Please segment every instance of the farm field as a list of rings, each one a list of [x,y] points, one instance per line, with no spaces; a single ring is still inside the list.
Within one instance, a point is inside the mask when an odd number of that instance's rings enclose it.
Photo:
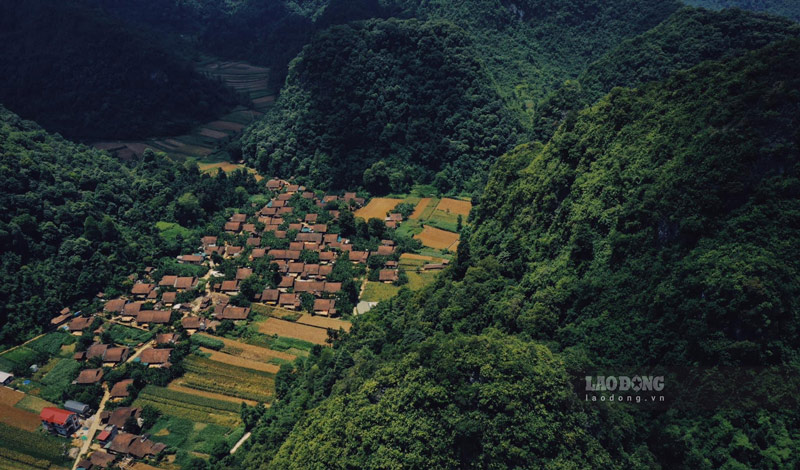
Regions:
[[[414,290],[418,290],[434,282],[437,274],[434,272],[426,272],[418,273],[411,271],[406,272],[409,281],[407,285],[410,289]]]
[[[229,401],[218,400],[201,396],[196,394],[191,394],[173,390],[167,388],[148,385],[140,393],[132,405],[139,406],[151,405],[160,410],[162,414],[201,423],[214,424],[224,427],[234,428],[242,424],[239,414],[240,404]]]
[[[349,332],[353,324],[347,321],[319,316],[314,316],[304,313],[295,321],[298,323],[324,328],[330,328],[335,330],[342,329]]]
[[[229,354],[211,349],[201,347],[199,350],[208,355],[211,360],[225,364],[271,373],[273,374],[278,372],[279,366],[272,364],[257,361]]]
[[[283,351],[279,351],[222,337],[211,336],[201,333],[197,333],[193,336],[204,337],[219,341],[225,345],[220,351],[246,359],[273,364],[276,360],[293,361],[297,356]]]
[[[368,220],[371,218],[378,218],[382,220],[386,217],[386,213],[390,211],[404,200],[401,199],[389,198],[372,198],[366,206],[361,208],[354,213],[355,216]]]
[[[426,246],[437,249],[448,249],[451,251],[455,251],[459,238],[458,234],[429,226],[425,226],[422,232],[414,236],[414,238],[418,239]]]
[[[419,219],[432,201],[432,198],[422,198],[417,204],[414,211],[409,218],[412,219]]]
[[[378,302],[392,298],[399,292],[400,288],[399,286],[395,286],[391,284],[386,284],[379,282],[367,282],[365,289],[361,298],[362,301],[371,302]]]
[[[219,400],[239,404],[243,402],[247,403],[249,405],[255,405],[259,402],[252,400],[248,400],[217,393],[203,391],[183,386],[180,379],[178,379],[168,384],[167,389],[179,392],[206,398]]]
[[[293,338],[312,343],[322,345],[326,344],[327,336],[327,330],[322,328],[290,322],[276,318],[269,318],[258,324],[258,331],[263,334],[270,335],[276,335],[284,337]]]
[[[186,373],[180,380],[178,384],[184,387],[201,391],[222,394],[237,398],[267,403],[272,400],[274,387],[274,373],[249,368],[222,362],[198,355],[191,355],[183,361]]]
[[[466,218],[469,214],[472,208],[471,202],[457,199],[447,198],[443,198],[439,203],[436,209],[443,212],[461,215]]]
[[[16,403],[16,407],[36,414],[37,416],[43,408],[56,406],[56,405],[43,399],[33,395],[27,394],[20,401]]]
[[[35,431],[40,427],[41,423],[38,414],[33,413],[12,405],[0,404],[0,423],[20,429],[28,431]]]
[[[62,439],[39,432],[30,432],[0,423],[0,469],[7,468],[17,470],[32,468],[50,469],[54,468],[63,468],[71,463],[66,454],[69,444],[67,440]]]

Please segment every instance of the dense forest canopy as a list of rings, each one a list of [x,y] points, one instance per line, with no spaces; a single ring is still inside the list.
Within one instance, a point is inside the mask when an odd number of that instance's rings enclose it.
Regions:
[[[476,190],[483,181],[492,161],[517,143],[517,126],[493,88],[483,67],[472,55],[469,38],[460,30],[447,23],[410,20],[372,20],[333,28],[316,36],[293,64],[278,106],[243,137],[243,151],[248,161],[265,174],[296,175],[313,187],[344,188],[362,185],[373,192],[405,191],[415,182],[433,182],[442,190]]]
[[[603,467],[722,468],[792,468],[798,464],[798,401],[792,398],[796,384],[799,286],[797,225],[800,221],[798,124],[800,43],[793,39],[725,62],[710,62],[637,90],[619,89],[563,125],[548,144],[522,146],[499,161],[482,196],[470,242],[461,244],[456,264],[436,284],[417,294],[406,292],[359,319],[350,335],[330,351],[320,351],[307,361],[281,371],[278,387],[284,399],[267,411],[256,426],[242,468],[345,468],[357,461],[362,468],[425,468],[431,460],[451,468],[518,468],[520,460],[541,468]],[[679,405],[667,413],[575,402],[565,391],[568,375],[591,368],[623,370],[661,366],[711,366],[706,381],[671,389]],[[748,380],[748,402],[721,401],[703,409],[694,402],[724,383],[714,371],[715,365],[788,367],[788,372]],[[559,452],[559,436],[570,435],[569,453]],[[508,427],[531,437],[527,439],[504,433]],[[530,381],[515,389],[517,372]],[[537,412],[514,414],[532,403]],[[535,355],[519,364],[522,350]],[[765,409],[770,396],[781,405]],[[574,429],[574,416],[581,416],[581,425]],[[579,430],[590,429],[591,439]]]
[[[0,52],[0,103],[24,117],[36,121],[47,129],[77,139],[137,138],[180,133],[203,121],[212,119],[236,104],[235,96],[221,85],[200,75],[188,60],[167,50],[162,43],[122,22],[106,16],[80,2],[44,0],[33,0],[21,2],[0,2],[0,40],[4,45]]]
[[[0,199],[0,242],[4,246],[0,276],[0,344],[20,341],[47,327],[52,316],[64,307],[89,300],[107,286],[119,286],[132,271],[165,255],[177,255],[181,249],[194,248],[196,240],[168,242],[159,238],[155,223],[159,221],[179,222],[189,227],[203,225],[223,208],[242,204],[250,191],[257,191],[254,177],[242,172],[228,178],[201,175],[194,165],[180,165],[151,152],[129,167],[106,153],[53,136],[30,121],[24,121],[4,108],[0,108],[0,174],[4,183]]]
[[[591,104],[615,87],[635,87],[648,82],[661,80],[678,70],[686,69],[703,61],[731,57],[764,47],[772,42],[800,36],[800,25],[780,18],[736,10],[726,10],[719,12],[687,7],[676,12],[661,24],[641,35],[625,41],[588,66],[577,79],[568,81],[538,104],[534,121],[533,138],[543,141],[547,140],[569,113],[578,111]]]
[[[684,2],[690,5],[712,9],[737,8],[783,16],[791,19],[795,21],[800,21],[800,4],[792,0],[684,0]]]

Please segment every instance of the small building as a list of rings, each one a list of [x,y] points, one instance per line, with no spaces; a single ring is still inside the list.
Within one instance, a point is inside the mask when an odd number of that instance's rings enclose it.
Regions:
[[[74,334],[79,334],[83,332],[83,330],[90,326],[94,318],[88,317],[77,317],[70,321],[67,327],[70,332]]]
[[[0,371],[0,385],[8,385],[13,381],[14,375],[6,372]]]
[[[125,398],[129,396],[129,392],[128,387],[133,384],[133,379],[126,379],[118,382],[113,386],[110,392],[110,399],[120,399]]]
[[[300,307],[301,303],[300,302],[299,295],[294,293],[281,293],[278,302],[279,306],[286,308],[293,309]]]
[[[107,468],[111,467],[116,459],[117,456],[111,455],[106,452],[98,450],[93,453],[92,454],[89,459],[92,464],[96,467],[101,468]],[[116,436],[116,430],[115,429],[112,436],[111,434],[108,442]]]
[[[174,333],[162,333],[157,335],[156,336],[156,344],[158,345],[171,344],[175,343],[177,339],[177,335]]]
[[[204,331],[207,327],[205,318],[197,316],[187,316],[181,319],[181,324],[184,329],[191,333],[192,333],[198,330]]]
[[[214,315],[217,320],[246,320],[248,317],[250,312],[250,308],[232,306],[227,304],[221,312]]]
[[[162,302],[166,305],[174,305],[177,299],[177,292],[164,292],[162,295]]]
[[[105,303],[103,310],[109,313],[121,313],[127,300],[120,298],[117,299],[110,300]]]
[[[399,280],[399,271],[392,269],[384,269],[379,271],[379,281],[386,283],[391,283],[395,282]]]
[[[155,287],[155,285],[147,283],[137,283],[132,286],[131,290],[131,294],[136,297],[146,298],[152,291]]]
[[[335,304],[335,300],[331,299],[317,299],[314,301],[314,305],[313,309],[315,314],[327,316],[332,316],[336,314]]]
[[[234,280],[225,280],[227,281],[223,281],[220,290],[223,292],[234,292],[238,291],[238,281]]]
[[[136,318],[136,322],[140,325],[145,324],[165,324],[169,323],[171,315],[170,311],[142,310],[138,314]]]
[[[183,255],[177,257],[178,262],[182,264],[186,264],[201,265],[205,258],[201,255],[197,255],[191,254],[193,255]]]
[[[84,385],[94,384],[100,382],[104,374],[102,369],[98,368],[94,369],[86,369],[81,371],[78,376],[74,383]]]
[[[261,297],[261,301],[266,303],[273,304],[277,304],[281,292],[277,289],[267,289],[262,292]]]
[[[67,400],[64,404],[64,409],[75,413],[84,418],[88,416],[91,411],[89,405],[77,401],[71,400]]]
[[[66,410],[53,407],[44,407],[39,415],[43,426],[48,432],[52,432],[64,436],[69,436],[78,429],[80,425],[77,414],[71,411]]]
[[[169,360],[172,349],[167,348],[163,349],[158,349],[150,348],[144,350],[139,357],[140,357],[141,362],[150,366],[156,366],[160,367],[169,365]]]

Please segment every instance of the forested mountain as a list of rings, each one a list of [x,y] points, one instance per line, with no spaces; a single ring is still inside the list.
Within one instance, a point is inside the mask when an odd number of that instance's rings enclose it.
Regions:
[[[457,262],[436,284],[416,294],[407,291],[357,320],[350,335],[330,350],[317,351],[306,361],[282,369],[276,385],[280,399],[257,423],[241,468],[591,468],[795,468],[799,463],[797,380],[798,337],[800,188],[798,128],[800,41],[789,40],[738,58],[706,63],[636,90],[618,89],[564,124],[547,144],[522,146],[499,161],[482,196],[469,242],[460,244]],[[668,412],[586,402],[570,389],[570,378],[585,370],[645,370],[662,366],[706,367],[691,386],[667,371],[673,405]],[[735,390],[733,377],[748,366],[760,366],[745,380],[746,401],[722,393]],[[771,373],[767,366],[783,366],[782,373]],[[719,401],[701,405],[706,394]]]
[[[0,242],[4,248],[0,270],[0,344],[18,342],[47,327],[54,313],[79,301],[84,304],[108,285],[119,285],[133,270],[164,255],[176,255],[181,248],[195,247],[191,241],[187,247],[180,241],[169,243],[159,238],[155,223],[161,221],[179,222],[190,227],[209,222],[221,208],[240,205],[246,199],[247,190],[256,191],[256,182],[250,174],[238,173],[228,178],[201,175],[195,166],[183,166],[150,152],[134,166],[127,166],[106,153],[73,143],[49,134],[32,122],[23,120],[0,106],[0,171],[3,187],[0,197]]]
[[[756,50],[776,41],[800,36],[800,25],[780,18],[750,13],[739,10],[724,10],[719,12],[687,7],[676,12],[661,24],[641,35],[623,42],[594,63],[590,64],[577,80],[569,80],[557,90],[551,93],[538,104],[534,121],[533,138],[544,141],[551,137],[558,126],[570,112],[578,111],[591,104],[615,87],[635,87],[648,82],[664,79],[674,71],[685,69],[704,61],[736,56],[750,50]]]
[[[686,4],[712,9],[737,8],[783,16],[794,20],[795,21],[800,21],[800,4],[792,0],[684,0]]]
[[[235,96],[218,83],[207,79],[196,72],[189,61],[167,50],[151,36],[134,31],[128,24],[110,18],[80,2],[49,0],[33,0],[21,2],[0,2],[0,40],[4,45],[0,51],[0,102],[23,117],[35,120],[47,129],[77,139],[137,138],[178,133],[188,130],[193,125],[213,118],[236,103]]]
[[[266,174],[296,175],[315,187],[345,188],[361,185],[374,192],[407,190],[414,182],[433,181],[442,189],[477,189],[494,158],[511,148],[516,142],[516,123],[493,88],[485,71],[471,53],[469,38],[460,30],[447,23],[392,20],[373,20],[332,28],[316,36],[293,64],[278,107],[243,138],[243,152],[251,163]]]

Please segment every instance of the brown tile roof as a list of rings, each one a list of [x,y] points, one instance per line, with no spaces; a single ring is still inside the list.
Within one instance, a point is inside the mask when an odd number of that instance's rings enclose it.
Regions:
[[[136,321],[141,324],[144,323],[150,323],[163,324],[168,323],[170,319],[171,312],[169,311],[145,310],[141,310],[137,315]]]
[[[327,224],[314,224],[312,228],[313,231],[319,233],[323,233],[323,234],[327,232],[328,228]]]
[[[123,315],[128,316],[134,316],[138,314],[144,302],[138,301],[136,302],[127,303],[123,309]]]
[[[146,295],[150,293],[155,287],[153,284],[141,283],[137,283],[132,286],[131,293],[134,295]]]
[[[198,255],[183,255],[178,257],[178,259],[184,262],[191,263],[198,263],[202,262],[204,258],[202,256]]]
[[[158,334],[156,337],[156,343],[159,344],[167,344],[174,343],[177,339],[177,335],[174,333],[161,333],[163,334]]]
[[[298,233],[295,239],[296,241],[309,242],[318,243],[322,243],[323,239],[323,233],[315,233],[307,232],[305,233]]]
[[[123,309],[126,302],[125,299],[118,298],[120,299],[116,299],[110,300],[104,304],[104,311],[109,312],[121,312]]]
[[[246,245],[249,246],[257,247],[261,245],[261,238],[259,237],[251,237],[246,240]]]
[[[342,287],[342,283],[340,282],[325,282],[324,288],[324,292],[329,293],[335,293],[341,291]]]
[[[267,181],[266,186],[269,189],[275,190],[278,189],[282,187],[282,182],[276,179],[272,179]]]
[[[241,222],[226,222],[224,226],[224,230],[226,231],[233,232],[239,232],[241,229]]]
[[[128,357],[130,353],[130,349],[126,347],[112,347],[108,348],[103,356],[103,362],[108,362],[117,363],[125,361]]]
[[[172,275],[165,275],[161,280],[158,285],[161,287],[174,287],[176,282],[178,278],[178,276]]]
[[[207,246],[216,245],[218,238],[219,237],[213,236],[206,236],[202,237],[201,242],[203,246]]]
[[[278,201],[286,201],[290,200],[293,196],[292,194],[286,193],[281,193],[283,194],[279,194],[276,199]]]
[[[57,316],[52,319],[51,320],[50,324],[56,326],[60,325],[72,317],[69,313],[65,313],[67,314],[62,314]]]
[[[227,305],[223,310],[222,313],[216,315],[217,320],[246,320],[250,312],[250,308],[239,307]]]
[[[162,294],[162,301],[167,304],[174,304],[176,300],[177,296],[177,292],[166,292]]]
[[[102,379],[103,375],[103,369],[98,368],[96,369],[90,369],[82,370],[79,374],[76,380],[76,384],[91,384],[98,383]]]
[[[335,261],[337,258],[337,253],[336,253],[332,251],[327,251],[325,252],[319,252],[319,255],[320,261]]]
[[[279,260],[277,259],[288,260],[297,260],[300,256],[300,250],[269,250],[267,254],[274,259]]]
[[[305,215],[304,221],[307,223],[312,224],[316,223],[318,218],[318,214],[314,213],[309,213]]]
[[[365,251],[349,251],[349,260],[352,262],[362,263],[366,263],[368,258],[369,252]]]
[[[266,302],[270,301],[273,302],[278,300],[279,298],[280,293],[281,292],[276,289],[267,289],[263,291],[261,296],[261,300]]]
[[[289,268],[288,272],[291,274],[298,274],[303,272],[304,268],[304,263],[302,262],[290,262],[289,264]]]
[[[233,256],[238,254],[244,249],[240,246],[232,246],[230,245],[225,247],[225,254],[228,256]]]
[[[300,302],[298,294],[282,293],[281,292],[278,303],[282,306],[287,305],[296,307],[300,305]]]
[[[93,320],[93,317],[76,317],[68,323],[68,328],[70,332],[82,331],[86,328],[90,326]]]
[[[295,292],[303,292],[316,293],[324,291],[324,287],[325,283],[321,281],[303,281],[297,280],[294,284],[294,288]]]
[[[110,394],[111,398],[123,398],[129,396],[128,386],[133,383],[133,379],[125,379],[127,380],[122,380],[116,383],[112,388]]]
[[[335,300],[331,299],[316,299],[314,302],[314,312],[316,312],[331,315],[336,313],[335,304]]]
[[[304,267],[303,271],[303,275],[306,276],[314,276],[319,275],[320,269],[320,265],[318,264],[306,264]]]
[[[290,276],[283,276],[278,286],[280,288],[289,288],[293,286],[294,282],[294,278]]]
[[[221,291],[226,292],[230,292],[238,290],[238,281],[234,280],[225,280],[227,281],[223,281],[221,287]]]
[[[231,216],[229,220],[232,222],[245,222],[247,218],[247,215],[242,213],[236,213]]]
[[[121,432],[116,435],[112,441],[108,448],[109,451],[119,454],[128,454],[130,446],[137,438],[137,436],[132,434]]]
[[[109,345],[105,344],[101,344],[95,343],[88,347],[86,351],[86,359],[91,359],[95,357],[102,357],[108,349]]]
[[[393,254],[395,249],[393,246],[390,246],[382,245],[378,247],[377,254],[383,256],[388,256]]]
[[[139,418],[141,414],[142,409],[138,407],[121,407],[117,408],[109,414],[107,424],[116,426],[120,429],[124,427],[125,423],[130,417]]]
[[[161,349],[148,348],[141,352],[140,357],[141,362],[148,364],[163,364],[168,362],[172,349],[169,348]]]
[[[238,268],[237,270],[235,279],[238,280],[243,280],[248,278],[249,276],[253,274],[253,270],[250,268]]]
[[[266,249],[262,248],[256,248],[252,250],[251,257],[252,259],[256,259],[264,257],[266,254]]]
[[[103,468],[107,468],[113,463],[117,456],[111,455],[106,452],[98,450],[92,453],[89,460],[90,460],[91,464]]]
[[[256,232],[256,228],[254,224],[243,224],[242,229],[244,231],[252,234]]]
[[[191,289],[196,283],[196,278],[192,277],[177,277],[175,284],[175,288],[180,289]]]
[[[302,230],[302,224],[298,223],[290,223],[288,227],[288,230],[294,230],[298,231]]]
[[[290,242],[289,247],[290,250],[302,251],[305,247],[305,243],[303,242]]]
[[[384,269],[379,272],[379,279],[381,282],[388,281],[393,282],[399,280],[399,270],[390,270]]]
[[[181,324],[184,329],[205,329],[205,319],[201,317],[195,316],[188,316],[181,319]]]

